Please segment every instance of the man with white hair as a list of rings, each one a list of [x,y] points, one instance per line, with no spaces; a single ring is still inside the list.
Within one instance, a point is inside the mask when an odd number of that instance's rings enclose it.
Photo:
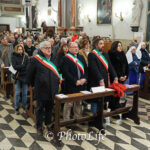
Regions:
[[[44,41],[40,43],[40,49],[37,55],[32,58],[31,59],[28,66],[28,72],[27,76],[28,82],[35,86],[35,97],[37,102],[36,115],[36,119],[37,131],[38,135],[42,135],[43,133],[43,125],[42,127],[43,121],[43,114],[45,117],[44,116],[45,122],[46,127],[47,125],[47,130],[49,131],[51,130],[50,126],[51,122],[51,118],[54,101],[54,97],[57,92],[58,92],[59,82],[59,74],[57,69],[53,62],[53,59],[51,55],[51,45],[49,41]]]

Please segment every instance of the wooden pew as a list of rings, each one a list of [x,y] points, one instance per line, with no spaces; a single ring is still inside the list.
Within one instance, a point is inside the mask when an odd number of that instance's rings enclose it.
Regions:
[[[13,82],[11,80],[11,72],[7,69],[9,68],[3,68],[1,71],[1,86],[0,91],[3,95],[4,94],[5,97],[9,98],[10,95],[13,95]]]
[[[33,97],[33,92],[34,90],[30,85],[28,89],[30,97],[29,98],[29,108],[28,106],[26,112],[29,117],[31,117],[36,123],[36,102]]]
[[[131,88],[127,88],[125,92],[129,92],[133,91],[134,93],[133,99],[133,103],[132,107],[127,107],[116,109],[115,111],[109,112],[104,113],[104,97],[114,95],[114,94],[116,91],[115,90],[102,92],[93,94],[93,93],[87,95],[87,94],[80,93],[70,94],[66,95],[69,97],[65,98],[61,98],[57,96],[55,98],[55,113],[54,132],[54,138],[56,142],[57,145],[60,146],[61,141],[59,141],[59,137],[60,127],[61,127],[73,124],[74,123],[81,123],[87,121],[89,122],[94,120],[97,117],[99,120],[98,130],[104,129],[103,125],[103,121],[105,117],[116,115],[121,113],[125,113],[125,116],[133,120],[136,124],[140,124],[140,120],[138,116],[138,103],[139,89],[139,85],[135,85]],[[80,101],[91,99],[95,99],[93,98],[100,98],[98,101],[98,107],[99,113],[98,111],[97,116],[94,115],[80,118],[78,119],[72,119],[68,121],[60,121],[60,117],[61,111],[60,113],[61,108],[61,104],[64,103]]]
[[[150,83],[149,85],[150,79],[150,70],[147,70],[145,73],[145,79],[144,88],[140,90],[139,95],[141,97],[145,99],[150,100]]]

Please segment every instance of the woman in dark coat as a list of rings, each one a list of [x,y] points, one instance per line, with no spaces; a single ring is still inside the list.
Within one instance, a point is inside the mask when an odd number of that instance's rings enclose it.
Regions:
[[[27,70],[28,57],[25,53],[25,51],[22,45],[17,45],[15,48],[15,52],[13,52],[12,57],[12,64],[13,68],[18,72],[15,75],[15,81],[16,79],[15,88],[15,106],[16,114],[19,114],[19,106],[20,94],[20,90],[22,86],[22,106],[25,112],[25,108],[27,100],[27,94],[28,86],[26,78],[26,72],[27,74],[26,68]]]
[[[123,50],[122,49],[122,45],[120,41],[115,41],[114,43],[113,41],[111,48],[108,53],[109,57],[114,68],[116,72],[118,77],[118,80],[121,84],[122,83],[127,79],[129,72],[128,62],[127,61],[126,56]]]
[[[119,41],[115,41],[114,43],[113,41],[111,48],[108,53],[110,60],[116,72],[118,77],[118,81],[121,83],[124,83],[128,77],[129,71],[128,63],[126,57],[126,56],[122,49],[122,43]],[[114,97],[116,98],[113,98],[112,102],[110,102],[111,111],[112,110],[114,110],[122,106],[119,104],[120,98],[118,97]],[[113,102],[114,100],[115,102],[115,103]],[[125,104],[124,102],[124,104],[123,107]]]
[[[61,46],[57,53],[56,59],[57,67],[60,73],[60,68],[63,58],[62,60],[63,56],[65,56],[68,52],[68,44],[65,44],[61,45]]]

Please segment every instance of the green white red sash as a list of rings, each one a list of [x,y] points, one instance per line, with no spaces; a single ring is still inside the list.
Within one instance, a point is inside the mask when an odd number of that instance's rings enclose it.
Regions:
[[[60,77],[61,79],[61,76],[58,71],[56,66],[49,60],[46,58],[41,56],[41,55],[38,55],[34,56],[34,57],[45,66],[51,70],[51,72],[52,70],[54,74],[57,75],[57,76],[61,81]]]
[[[84,67],[82,62],[77,58],[70,53],[69,53],[65,55],[67,57],[78,66],[78,67],[82,72],[84,75]]]
[[[104,56],[96,49],[95,49],[91,52],[94,53],[96,55],[103,64],[105,67],[108,73],[108,62]]]

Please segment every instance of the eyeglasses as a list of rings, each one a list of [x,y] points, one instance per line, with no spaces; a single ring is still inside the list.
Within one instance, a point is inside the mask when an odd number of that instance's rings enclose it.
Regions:
[[[69,48],[78,48],[78,46],[74,47],[76,46],[72,47]]]
[[[52,48],[50,47],[44,47],[44,49],[48,50]]]

